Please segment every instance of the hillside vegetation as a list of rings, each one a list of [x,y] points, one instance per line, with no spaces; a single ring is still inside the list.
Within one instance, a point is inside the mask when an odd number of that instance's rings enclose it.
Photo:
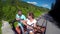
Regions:
[[[36,6],[31,4],[29,4],[23,1],[19,0],[0,0],[0,21],[2,19],[6,20],[10,20],[15,19],[15,16],[18,10],[22,10],[22,13],[27,16],[27,13],[31,11],[32,12],[34,13],[35,17],[37,17],[41,15],[43,13],[49,11],[49,9],[41,7]]]

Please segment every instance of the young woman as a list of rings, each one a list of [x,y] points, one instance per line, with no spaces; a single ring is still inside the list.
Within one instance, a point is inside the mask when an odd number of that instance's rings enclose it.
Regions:
[[[22,21],[24,25],[25,24],[27,26],[27,30],[29,33],[30,34],[34,34],[33,26],[34,27],[36,27],[36,22],[37,22],[34,18],[34,14],[31,12],[28,13],[28,19],[27,17],[26,21]]]

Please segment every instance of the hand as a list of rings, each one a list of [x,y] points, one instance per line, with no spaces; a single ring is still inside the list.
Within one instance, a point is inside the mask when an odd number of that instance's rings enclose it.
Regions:
[[[23,20],[19,20],[23,23],[25,23],[25,21]]]
[[[45,28],[42,28],[41,31],[44,32],[45,30]]]
[[[27,26],[28,28],[33,29],[33,27],[29,26]]]
[[[20,20],[20,18],[16,18],[16,20]]]

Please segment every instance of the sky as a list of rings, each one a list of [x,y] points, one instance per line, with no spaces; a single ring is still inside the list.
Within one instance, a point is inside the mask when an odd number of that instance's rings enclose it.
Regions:
[[[51,4],[56,2],[54,1],[56,0],[22,0],[24,1],[31,4],[38,6],[46,7],[47,8],[51,9]]]

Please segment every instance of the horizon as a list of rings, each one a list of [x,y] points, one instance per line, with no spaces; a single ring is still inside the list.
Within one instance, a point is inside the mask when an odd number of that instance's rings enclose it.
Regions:
[[[54,4],[55,4],[55,0],[37,0],[39,1],[35,0],[21,0],[30,4],[36,5],[37,6],[46,8],[51,9],[52,2]]]

